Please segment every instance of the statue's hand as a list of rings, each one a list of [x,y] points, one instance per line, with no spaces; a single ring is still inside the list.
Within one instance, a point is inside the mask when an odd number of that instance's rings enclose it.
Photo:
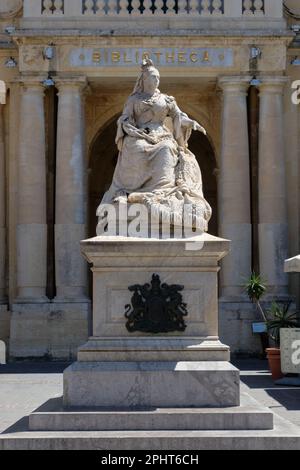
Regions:
[[[182,181],[183,182],[178,183],[177,186],[179,191],[183,194],[189,193],[190,192],[190,188],[189,187],[186,183]]]
[[[207,135],[207,133],[204,127],[201,126],[198,122],[194,121],[194,123],[193,130],[198,131],[199,131],[205,135]]]

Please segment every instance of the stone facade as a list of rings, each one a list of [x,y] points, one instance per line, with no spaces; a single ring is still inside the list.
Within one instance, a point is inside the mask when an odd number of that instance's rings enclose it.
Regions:
[[[167,2],[165,10],[159,6],[154,12],[147,7],[142,14],[136,1],[132,11],[125,6],[116,11],[113,1],[109,10],[102,10],[102,2],[25,0],[1,1],[0,14],[0,339],[6,341],[12,357],[38,357],[69,358],[89,335],[91,287],[87,266],[80,253],[79,241],[95,234],[95,209],[111,180],[117,156],[114,144],[115,124],[126,98],[132,89],[141,59],[146,52],[161,69],[161,91],[175,96],[181,109],[207,129],[208,138],[192,136],[190,144],[203,172],[205,190],[215,213],[210,226],[212,234],[233,240],[231,253],[223,262],[220,295],[220,337],[236,353],[257,354],[260,350],[259,340],[251,333],[251,322],[257,318],[255,310],[244,296],[243,285],[251,270],[258,267],[268,282],[270,295],[281,299],[294,298],[300,301],[299,280],[284,273],[283,260],[300,252],[300,179],[299,104],[293,103],[292,94],[297,98],[294,82],[300,79],[300,69],[296,59],[300,57],[300,37],[290,26],[300,24],[298,1],[283,2],[296,16],[289,16],[281,0],[250,1],[238,0],[178,2],[179,11]],[[249,99],[254,87],[258,114],[250,126],[253,102]],[[45,87],[43,83],[48,78],[53,79],[55,86]]]

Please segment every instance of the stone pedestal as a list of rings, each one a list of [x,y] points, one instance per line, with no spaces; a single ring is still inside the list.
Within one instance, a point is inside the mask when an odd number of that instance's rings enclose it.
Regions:
[[[296,257],[285,260],[284,267],[284,271],[287,273],[296,272],[300,272],[300,255],[296,256]]]
[[[226,407],[239,405],[239,371],[229,363],[229,348],[218,340],[217,278],[219,270],[219,262],[229,251],[229,241],[204,234],[191,239],[170,239],[166,240],[101,236],[81,242],[82,251],[86,259],[92,264],[93,278],[93,335],[86,344],[79,349],[77,361],[64,372],[64,405],[68,407],[109,407],[114,408],[167,407]],[[128,286],[150,284],[153,274],[159,275],[162,283],[185,286],[181,293],[188,312],[185,331],[156,334],[137,331],[131,333],[126,329],[125,307],[130,304],[133,293],[129,291]]]
[[[205,448],[204,444],[217,446],[216,439],[222,437],[232,439],[237,431],[248,431],[247,447],[264,432],[273,432],[273,416],[272,412],[251,399],[246,393],[240,395],[239,371],[229,363],[229,348],[218,339],[218,327],[217,279],[220,259],[228,253],[230,241],[205,234],[190,239],[159,239],[100,236],[81,242],[82,251],[86,259],[92,264],[93,278],[93,336],[78,350],[78,360],[64,371],[64,397],[51,400],[29,416],[29,437],[41,432],[58,433],[65,441],[72,431],[81,438],[83,434],[92,442],[98,434],[109,438],[108,449],[124,448],[124,439],[135,436],[134,444],[129,444],[130,448],[142,448],[143,437],[147,438],[147,448],[155,448],[154,439],[161,441],[164,431],[166,438],[161,448],[192,448],[192,436],[197,435],[197,448]],[[130,333],[126,326],[129,305],[137,307],[137,296],[133,299],[133,292],[137,293],[136,288],[129,291],[128,286],[144,285],[151,282],[153,274],[159,275],[162,284],[175,285],[189,313],[184,317],[186,328],[178,331],[159,333],[135,331]],[[152,307],[143,310],[145,316],[156,321],[172,310],[159,308],[160,291],[155,290],[155,296],[150,298]],[[186,442],[180,444],[173,439],[186,434]],[[106,444],[96,439],[98,447],[104,449]],[[147,292],[139,290],[139,296],[142,292],[147,306]],[[173,290],[167,299],[174,299]]]
[[[154,361],[142,362],[137,360],[129,362],[75,362],[64,374],[64,405],[78,407],[107,407],[116,409],[165,408],[176,408],[231,407],[240,405],[239,384],[239,371],[228,362],[196,361],[179,362],[161,361]]]

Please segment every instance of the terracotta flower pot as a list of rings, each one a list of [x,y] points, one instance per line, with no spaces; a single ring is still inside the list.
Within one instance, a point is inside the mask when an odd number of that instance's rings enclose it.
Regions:
[[[270,368],[273,380],[277,380],[283,377],[284,376],[282,373],[281,369],[280,350],[279,348],[267,348],[266,351],[269,364],[269,368]]]

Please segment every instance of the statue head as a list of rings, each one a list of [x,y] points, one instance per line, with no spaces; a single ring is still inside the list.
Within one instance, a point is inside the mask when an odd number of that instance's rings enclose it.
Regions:
[[[148,58],[143,60],[141,68],[141,73],[138,78],[134,89],[133,94],[146,92],[147,93],[154,93],[157,89],[159,85],[160,77],[159,71],[153,64],[152,60]]]

